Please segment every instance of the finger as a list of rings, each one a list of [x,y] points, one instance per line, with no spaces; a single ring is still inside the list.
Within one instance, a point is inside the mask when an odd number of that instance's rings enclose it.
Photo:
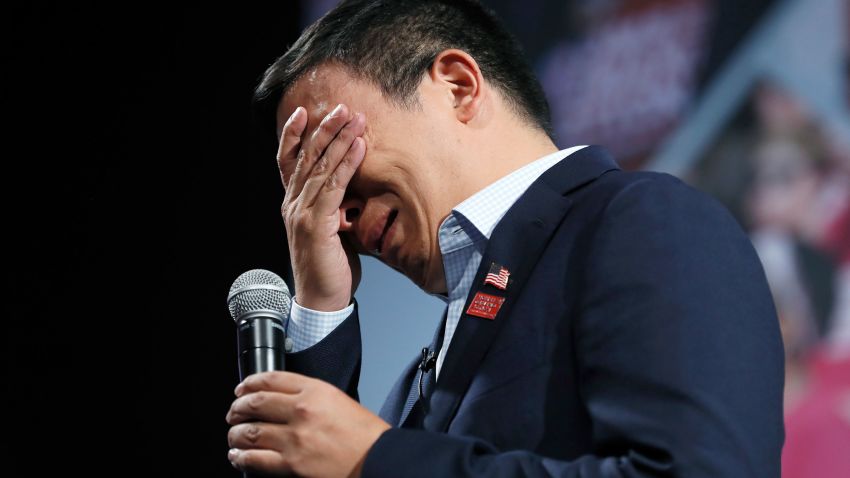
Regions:
[[[365,128],[364,116],[358,113],[353,116],[329,141],[324,149],[318,152],[318,159],[313,162],[312,170],[302,178],[304,184],[300,193],[301,199],[306,205],[312,205],[315,201],[317,195],[321,189],[321,185],[336,167],[356,137],[362,135]],[[322,133],[321,127],[314,132],[314,136]],[[325,137],[320,141],[324,143]]]
[[[230,428],[228,432],[228,443],[231,448],[244,449],[255,449],[286,450],[291,442],[292,426],[273,423],[252,422],[248,423],[238,424]]]
[[[284,476],[292,471],[292,467],[280,452],[272,450],[259,449],[251,450],[234,449],[229,450],[228,455],[228,459],[235,468],[249,472],[262,473],[274,476]]]
[[[306,180],[312,175],[312,171],[327,147],[349,120],[349,111],[346,105],[341,104],[325,117],[307,141],[301,147],[296,156],[297,160],[295,169],[287,184],[287,193],[291,199],[299,196]]]
[[[231,425],[253,421],[259,421],[284,424],[289,422],[293,416],[293,412],[297,396],[278,392],[259,391],[241,396],[232,403],[225,420]]]
[[[306,128],[308,116],[305,109],[299,105],[295,110],[283,127],[279,143],[279,148],[276,157],[281,176],[283,186],[287,187],[289,179],[294,171],[297,161],[296,157],[302,142],[302,136]]]
[[[333,214],[338,212],[351,179],[364,159],[366,150],[365,141],[362,137],[356,137],[335,168],[328,176],[321,185],[322,189],[317,195],[314,205],[316,212],[320,214]],[[312,183],[305,187],[305,193],[308,187],[312,187]]]
[[[293,394],[298,393],[302,390],[309,378],[305,376],[291,372],[279,371],[272,371],[253,374],[245,378],[234,390],[235,395],[239,397],[245,394],[260,391],[274,391]]]
[[[333,174],[350,149],[354,141],[362,135],[365,129],[365,116],[358,112],[353,117],[331,142],[317,162],[310,176],[306,180],[302,195],[306,205],[313,205],[322,194],[321,188]],[[339,207],[340,198],[334,209]]]

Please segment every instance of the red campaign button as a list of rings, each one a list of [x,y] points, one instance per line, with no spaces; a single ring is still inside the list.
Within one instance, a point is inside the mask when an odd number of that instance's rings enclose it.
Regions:
[[[493,320],[500,309],[506,298],[492,295],[481,292],[477,292],[466,313],[466,314],[483,318]]]

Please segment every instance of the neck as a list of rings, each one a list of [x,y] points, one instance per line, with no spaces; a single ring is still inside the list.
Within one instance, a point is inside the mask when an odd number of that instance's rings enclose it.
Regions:
[[[473,144],[485,145],[476,151],[475,156],[464,162],[466,166],[461,173],[463,177],[459,184],[457,203],[461,202],[494,182],[524,166],[559,150],[543,131],[529,129],[527,125],[512,124],[505,128],[499,128]]]

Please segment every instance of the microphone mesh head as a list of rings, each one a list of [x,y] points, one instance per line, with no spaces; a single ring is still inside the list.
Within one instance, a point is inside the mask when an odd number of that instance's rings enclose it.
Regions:
[[[237,320],[247,312],[262,310],[270,310],[278,312],[286,318],[290,312],[291,300],[291,294],[287,285],[277,274],[263,269],[255,269],[243,273],[234,281],[230,289],[227,300],[230,313],[233,319]]]

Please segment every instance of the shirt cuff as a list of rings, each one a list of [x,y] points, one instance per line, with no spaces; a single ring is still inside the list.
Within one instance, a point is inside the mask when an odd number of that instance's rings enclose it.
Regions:
[[[299,305],[294,297],[292,304],[289,320],[286,328],[287,340],[292,346],[287,343],[286,352],[291,353],[302,351],[320,342],[350,315],[354,309],[353,303],[344,309],[330,312],[318,311],[306,308]]]

